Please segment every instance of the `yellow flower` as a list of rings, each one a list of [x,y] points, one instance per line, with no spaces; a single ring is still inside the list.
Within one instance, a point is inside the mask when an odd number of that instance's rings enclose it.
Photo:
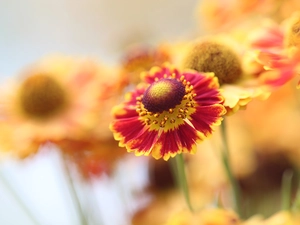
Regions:
[[[297,0],[241,0],[243,1],[235,0],[201,0],[197,8],[197,14],[199,23],[205,20],[205,23],[201,23],[202,26],[209,31],[215,32],[216,31],[226,31],[234,27],[240,27],[244,25],[248,22],[252,22],[257,23],[261,22],[261,18],[270,18],[276,21],[281,21],[289,17],[294,11],[300,7],[300,2]]]
[[[244,225],[298,225],[300,222],[300,214],[287,211],[279,211],[267,219],[264,219],[260,217],[256,216],[254,216],[248,219],[241,224]]]
[[[214,208],[210,208],[212,209],[205,209],[197,212],[183,211],[177,213],[171,217],[170,218],[167,223],[163,224],[166,225],[240,225],[241,223],[238,217],[233,211],[224,209]]]
[[[6,137],[2,149],[20,157],[24,157],[37,151],[39,146],[48,142],[60,140],[65,138],[78,139],[86,135],[89,130],[92,129],[97,118],[101,97],[108,96],[115,93],[109,92],[112,81],[119,79],[117,73],[107,76],[109,70],[93,61],[88,59],[76,59],[60,56],[62,57],[49,57],[41,60],[27,69],[20,77],[9,85],[6,82],[5,89],[1,96],[1,123],[0,130],[6,130]]]
[[[141,72],[150,70],[152,67],[156,66],[160,66],[164,63],[169,61],[170,57],[167,51],[160,47],[154,48],[147,46],[140,45],[136,45],[136,46],[131,47],[125,54],[121,64],[122,70],[123,68],[124,77],[127,77],[129,83],[134,85],[138,84],[141,80],[140,78],[140,74]]]

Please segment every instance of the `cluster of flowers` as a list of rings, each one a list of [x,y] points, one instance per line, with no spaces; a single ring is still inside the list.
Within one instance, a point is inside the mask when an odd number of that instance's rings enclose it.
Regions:
[[[290,161],[297,165],[297,150],[282,141],[295,144],[295,140],[287,136],[296,130],[288,131],[298,125],[292,119],[297,111],[292,111],[289,103],[295,100],[294,108],[298,107],[296,91],[300,66],[300,13],[293,10],[300,5],[297,1],[286,1],[272,0],[266,1],[202,0],[199,8],[208,33],[189,40],[172,43],[162,43],[154,47],[137,46],[126,53],[123,61],[117,66],[109,67],[92,59],[58,56],[44,58],[24,71],[22,75],[1,89],[0,108],[0,146],[2,159],[12,156],[22,159],[36,153],[42,146],[53,144],[77,166],[84,178],[88,178],[110,172],[117,161],[128,152],[133,152],[137,156],[151,156],[150,165],[155,165],[159,170],[154,179],[158,186],[168,186],[166,177],[159,181],[159,175],[163,176],[167,170],[165,162],[184,153],[185,159],[189,173],[188,180],[194,204],[202,207],[213,201],[218,192],[222,207],[189,211],[173,189],[155,194],[157,198],[151,205],[136,213],[132,221],[133,224],[181,224],[235,224],[252,225],[261,224],[300,224],[300,214],[294,206],[295,211],[281,211],[268,219],[257,217],[247,219],[227,208],[232,203],[227,188],[226,181],[214,158],[216,151],[209,148],[219,148],[218,140],[211,135],[219,132],[218,127],[227,119],[230,125],[235,126],[232,138],[228,138],[230,148],[234,176],[241,179],[253,173],[259,167],[257,161],[253,163],[254,148],[273,149],[293,149],[288,153],[283,151],[279,152],[288,156]],[[251,143],[245,141],[239,132],[240,127],[234,124],[235,119],[248,127],[248,133],[251,137]],[[257,184],[256,195],[264,188]],[[250,196],[260,202],[260,197]],[[254,107],[247,107],[252,100]],[[129,89],[123,101],[123,93]],[[259,113],[269,115],[262,118]],[[282,125],[278,130],[274,124]],[[209,149],[213,154],[207,152],[204,148]],[[287,118],[282,118],[282,111]],[[207,145],[207,138],[212,141]],[[255,99],[264,100],[257,103]]]

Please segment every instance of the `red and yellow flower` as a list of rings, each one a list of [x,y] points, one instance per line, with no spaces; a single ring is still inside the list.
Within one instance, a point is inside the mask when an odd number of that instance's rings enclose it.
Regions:
[[[142,76],[145,82],[138,85],[136,90],[126,95],[125,102],[117,106],[113,110],[115,120],[111,123],[110,127],[114,134],[115,139],[119,141],[119,145],[127,148],[128,151],[133,151],[137,155],[151,155],[157,159],[162,158],[166,160],[176,155],[184,152],[193,153],[196,151],[196,142],[201,141],[211,134],[215,125],[219,125],[226,111],[223,105],[223,97],[218,89],[219,85],[216,77],[211,73],[206,74],[193,71],[192,70],[181,72],[170,65],[166,65],[162,67],[154,67],[148,72],[143,73]]]
[[[299,46],[300,40],[298,32],[300,21],[300,12],[296,12],[280,24],[273,23],[271,22],[265,23],[260,27],[252,32],[248,41],[256,55],[256,62],[261,65],[266,72],[259,78],[262,82],[274,88],[281,86],[293,79],[300,72],[300,66],[299,62],[300,56]]]

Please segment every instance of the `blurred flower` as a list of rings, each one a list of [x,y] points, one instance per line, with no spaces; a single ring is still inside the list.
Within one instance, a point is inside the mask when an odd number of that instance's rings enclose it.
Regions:
[[[237,225],[241,224],[241,222],[238,217],[233,211],[224,209],[214,208],[210,208],[208,209],[204,209],[194,213],[189,211],[182,211],[173,215],[168,221],[165,225],[211,225],[209,224],[218,225]]]
[[[124,75],[124,76],[129,78],[128,79],[130,84],[137,84],[141,81],[140,74],[141,72],[150,70],[153,66],[160,66],[164,63],[168,61],[169,61],[170,58],[167,52],[162,48],[153,48],[145,46],[139,45],[132,47],[126,52],[122,62],[121,65],[123,69]]]
[[[134,151],[136,155],[147,155],[151,154],[156,159],[162,158],[166,160],[180,153],[184,152],[195,153],[196,142],[202,140],[213,132],[213,126],[221,124],[222,116],[226,112],[222,104],[223,99],[218,89],[218,84],[216,79],[213,74],[206,74],[189,71],[181,72],[169,65],[167,65],[161,68],[155,67],[143,74],[145,82],[140,84],[135,91],[128,94],[124,103],[114,108],[113,112],[116,119],[111,124],[111,129],[114,133],[115,139],[120,141],[120,146],[126,147],[128,151]]]
[[[20,157],[25,157],[30,154],[36,152],[39,146],[50,141],[54,142],[66,138],[79,139],[92,129],[96,120],[100,103],[100,96],[111,95],[108,91],[111,85],[112,80],[111,76],[107,77],[107,70],[92,60],[84,59],[76,59],[61,56],[59,57],[49,57],[42,60],[31,66],[27,71],[23,72],[23,76],[9,85],[7,83],[1,97],[1,119],[2,123],[1,130],[5,129],[6,139],[2,141],[3,147],[2,149]],[[117,73],[115,79],[119,79]]]
[[[102,67],[99,76],[98,83],[95,83],[99,95],[97,97],[97,106],[95,110],[96,116],[93,121],[92,126],[81,135],[80,138],[72,136],[67,136],[58,140],[52,141],[62,150],[63,154],[67,155],[68,160],[75,165],[78,171],[86,181],[96,178],[104,174],[111,175],[116,165],[124,156],[127,152],[118,146],[113,137],[112,133],[109,128],[109,125],[113,118],[111,110],[115,105],[119,103],[124,88],[127,84],[126,79],[118,68],[114,68]]]
[[[242,225],[296,225],[300,223],[300,214],[287,211],[280,211],[276,213],[269,218],[268,219],[264,219],[260,217],[256,216],[254,216],[243,222]]]
[[[88,181],[99,177],[104,174],[111,175],[114,169],[117,162],[124,157],[127,153],[124,149],[119,147],[116,141],[111,137],[103,140],[99,139],[94,140],[92,139],[87,139],[82,141],[68,140],[63,140],[55,143],[60,147],[63,153],[67,155],[69,160],[75,165],[78,171],[84,179]]]
[[[243,26],[247,22],[259,23],[262,18],[267,18],[267,17],[279,22],[285,19],[290,16],[290,14],[300,7],[300,2],[296,0],[241,0],[243,1],[235,0],[206,0],[202,1],[199,1],[199,5],[196,12],[198,17],[198,22],[205,21],[205,23],[201,24],[206,30],[214,32],[217,31],[224,31],[230,29],[234,27],[239,27]]]
[[[256,62],[260,64],[266,71],[260,78],[263,83],[275,88],[280,87],[292,79],[298,74],[300,70],[299,66],[300,52],[299,46],[300,40],[298,32],[299,29],[300,13],[296,12],[280,24],[277,24],[271,21],[267,21],[251,32],[248,38],[248,43],[255,52],[256,56]]]
[[[227,115],[233,114],[240,109],[244,109],[253,98],[259,98],[264,99],[268,97],[270,93],[266,86],[260,83],[256,74],[251,73],[253,70],[247,61],[247,48],[244,44],[239,44],[238,37],[220,34],[218,35],[195,40],[187,53],[183,61],[183,67],[186,68],[193,69],[199,72],[213,72],[218,79],[221,86],[223,96],[225,100],[224,105],[227,111]]]

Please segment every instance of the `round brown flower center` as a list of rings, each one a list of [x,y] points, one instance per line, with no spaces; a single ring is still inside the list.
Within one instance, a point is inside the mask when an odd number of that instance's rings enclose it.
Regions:
[[[300,45],[300,18],[295,22],[293,23],[288,33],[287,38],[287,43],[288,47],[293,46],[299,47]]]
[[[150,85],[143,95],[137,97],[137,106],[136,110],[139,115],[141,121],[142,121],[149,126],[151,130],[158,130],[163,129],[166,131],[174,129],[180,125],[185,123],[184,120],[188,118],[191,114],[195,113],[196,109],[196,103],[194,99],[196,95],[193,90],[193,85],[182,76],[177,80],[175,74],[171,74],[165,78],[157,81],[153,83],[154,88]],[[150,104],[144,99],[147,91],[149,96],[149,92],[158,92],[159,90],[158,99],[159,99],[168,104],[169,105],[162,104],[158,101],[160,105],[156,107],[160,109],[151,111],[145,107],[145,102],[148,108]],[[158,89],[161,86],[173,86],[168,88],[163,91]],[[169,90],[173,90],[173,93],[170,94]],[[185,86],[183,90],[181,85]]]
[[[27,78],[23,83],[20,89],[20,102],[21,108],[26,115],[33,118],[38,119],[45,119],[57,113],[62,109],[63,109],[66,103],[66,96],[64,91],[60,84],[55,80],[49,76],[40,74],[38,74]]]
[[[182,83],[175,79],[172,79],[166,78],[155,82],[150,85],[145,92],[143,97],[142,102],[143,103],[145,108],[150,112],[156,113],[169,110],[170,109],[175,107],[175,106],[180,104],[185,94],[185,87]]]
[[[184,63],[184,67],[187,68],[193,69],[199,72],[214,72],[216,77],[218,77],[220,85],[227,83],[228,84],[236,82],[242,75],[242,70],[241,63],[237,55],[229,48],[220,44],[212,42],[207,41],[195,45],[192,50],[187,56]]]

